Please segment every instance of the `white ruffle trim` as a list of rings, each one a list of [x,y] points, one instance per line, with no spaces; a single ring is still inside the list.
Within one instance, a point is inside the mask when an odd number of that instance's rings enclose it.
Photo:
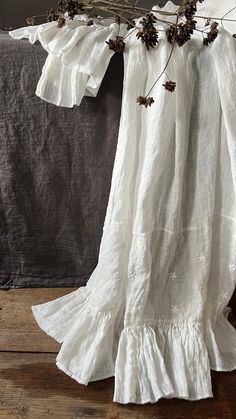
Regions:
[[[116,316],[111,312],[103,312],[95,311],[88,305],[89,287],[85,286],[64,296],[42,304],[32,306],[32,312],[40,328],[56,340],[62,345],[56,359],[57,366],[67,374],[82,384],[87,385],[89,381],[94,381],[110,377],[114,375],[115,356],[116,356],[118,343],[117,326],[119,322],[119,311]]]
[[[217,371],[232,371],[236,369],[236,331],[235,329],[228,320],[228,316],[231,310],[229,306],[224,307],[223,313],[217,315],[217,317],[214,321],[207,319],[205,329],[206,330],[205,337],[206,344],[208,351],[210,361],[211,369]]]
[[[114,400],[120,403],[138,403],[142,404],[150,402],[154,403],[161,398],[169,398],[173,397],[182,398],[190,400],[196,400],[204,398],[213,397],[212,392],[209,360],[206,347],[203,339],[201,327],[199,323],[172,324],[168,323],[159,323],[154,326],[148,325],[127,327],[121,334],[116,364],[115,377],[116,382]]]
[[[16,39],[28,38],[30,43],[40,42],[42,46],[48,53],[36,90],[36,95],[42,99],[58,106],[68,107],[79,106],[84,96],[92,96],[96,97],[110,61],[115,52],[110,50],[106,42],[117,35],[118,27],[117,23],[109,23],[108,18],[89,27],[85,23],[78,20],[72,21],[67,18],[65,27],[59,28],[57,22],[51,22],[36,26],[23,27],[9,32],[12,37]],[[122,24],[120,30],[120,35],[127,32],[126,25]]]
[[[124,404],[129,403],[155,403],[161,398],[170,398],[175,397],[190,400],[196,400],[212,397],[211,375],[210,370],[225,371],[231,371],[236,368],[236,332],[227,319],[229,308],[225,308],[214,323],[209,320],[202,322],[183,322],[179,323],[160,321],[153,324],[134,325],[123,327],[123,310],[102,312],[93,309],[89,304],[89,287],[85,286],[71,293],[52,301],[31,307],[35,318],[42,330],[62,344],[56,359],[57,367],[81,384],[87,385],[91,381],[95,381],[115,376],[115,388],[113,401]]]

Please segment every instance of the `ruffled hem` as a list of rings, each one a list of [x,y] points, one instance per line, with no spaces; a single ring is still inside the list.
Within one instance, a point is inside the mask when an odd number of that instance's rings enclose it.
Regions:
[[[80,383],[86,385],[91,381],[97,381],[114,375],[115,363],[115,357],[117,352],[118,342],[118,327],[120,315],[120,310],[115,313],[108,312],[96,311],[88,304],[90,292],[89,287],[85,286],[64,296],[42,304],[32,306],[32,311],[36,321],[40,328],[62,345],[56,359],[56,365],[68,375]]]
[[[228,320],[228,316],[231,310],[231,307],[226,306],[221,314],[217,316],[216,320],[208,319],[206,322],[205,331],[206,329],[205,338],[206,344],[208,351],[210,362],[211,369],[217,371],[232,371],[236,369],[236,331],[235,329]]]
[[[81,73],[74,69],[69,68],[61,62],[61,59],[51,54],[49,54],[43,67],[41,75],[36,88],[36,95],[47,102],[58,106],[71,108],[75,105],[79,106],[87,91],[88,75]],[[91,95],[96,96],[99,86],[98,84]]]
[[[159,322],[154,325],[135,326],[131,326],[124,329],[121,335],[116,363],[114,401],[124,404],[129,403],[136,403],[140,404],[157,402],[160,398],[170,398],[174,397],[191,400],[197,400],[212,397],[210,366],[207,351],[204,342],[200,323],[196,322],[177,323]]]
[[[89,26],[85,23],[78,20],[74,21],[67,19],[66,24],[63,28],[58,28],[57,22],[51,22],[41,25],[22,28],[8,32],[12,37],[16,39],[28,38],[31,43],[39,41],[44,49],[48,52],[48,56],[43,68],[36,90],[36,95],[42,99],[57,106],[67,107],[71,108],[75,105],[79,106],[84,96],[92,96],[96,97],[110,61],[114,53],[105,42],[116,36],[119,24],[115,23],[106,24],[106,19],[102,22]],[[123,23],[120,29],[121,33],[125,34],[128,31]]]
[[[41,329],[45,331],[49,336],[53,338],[61,344],[65,339],[76,319],[76,318],[82,311],[86,307],[89,294],[89,287],[85,286],[77,289],[77,290],[58,298],[48,302],[36,305],[31,306],[32,311],[35,319]]]
[[[176,397],[181,399],[196,400],[213,397],[211,382],[211,369],[219,371],[231,371],[236,368],[236,332],[227,319],[229,308],[227,307],[214,324],[212,320],[207,320],[203,322],[179,322],[158,321],[150,324],[134,325],[123,327],[123,310],[115,311],[97,311],[89,306],[89,287],[85,286],[67,295],[40,305],[32,306],[33,315],[41,329],[62,344],[56,359],[57,367],[80,384],[86,385],[90,382],[115,376],[115,388],[113,401],[122,404],[133,403],[140,404],[157,402],[160,398],[171,398]]]

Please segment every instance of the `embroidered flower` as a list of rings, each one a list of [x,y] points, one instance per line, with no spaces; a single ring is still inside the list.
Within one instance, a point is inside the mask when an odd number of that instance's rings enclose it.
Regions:
[[[203,284],[199,286],[199,289],[201,293],[205,293],[204,292],[206,288],[204,284]]]
[[[199,257],[200,262],[201,261],[205,261],[206,260],[206,256],[205,255],[201,253]]]
[[[176,305],[172,305],[171,308],[171,312],[175,313],[178,312],[178,307]]]
[[[228,294],[226,292],[222,292],[220,295],[221,298],[223,299],[227,299],[228,298]]]
[[[177,276],[176,272],[171,272],[169,276],[170,280],[174,281],[175,280],[178,278],[178,274]]]
[[[228,268],[230,272],[235,272],[236,270],[236,265],[235,265],[231,263],[229,263]]]

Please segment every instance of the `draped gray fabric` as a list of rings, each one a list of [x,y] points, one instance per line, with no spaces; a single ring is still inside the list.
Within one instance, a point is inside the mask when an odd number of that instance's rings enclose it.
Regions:
[[[85,285],[97,263],[102,231],[111,184],[111,178],[117,143],[121,104],[123,69],[123,59],[118,54],[113,57],[99,92],[97,98],[84,98],[81,106],[70,109],[58,107],[44,102],[35,95],[35,89],[47,54],[39,44],[31,45],[28,40],[18,41],[11,39],[7,33],[0,33],[0,289],[27,287],[61,287]]]

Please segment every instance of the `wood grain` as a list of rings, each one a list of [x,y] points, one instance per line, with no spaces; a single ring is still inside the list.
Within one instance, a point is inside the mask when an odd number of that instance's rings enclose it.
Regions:
[[[71,292],[77,288],[37,288],[35,289],[17,289],[5,291],[0,291],[0,351],[36,352],[48,352],[57,353],[60,347],[58,343],[46,335],[38,326],[32,314],[31,305],[38,304],[57,298]],[[231,314],[230,319],[236,326],[236,317]]]
[[[50,352],[57,353],[60,347],[58,343],[48,336],[39,328],[32,314],[31,305],[38,304],[57,298],[75,290],[75,288],[59,288],[55,289],[51,288],[39,288],[34,289],[17,289],[6,291],[0,291],[0,351],[37,352]]]
[[[138,405],[120,405],[113,402],[114,378],[90,383],[86,386],[79,384],[58,369],[55,364],[55,359],[60,345],[48,336],[39,328],[34,319],[31,310],[31,305],[40,303],[54,299],[72,291],[72,287],[58,289],[20,289],[0,292],[0,399],[0,419],[72,419],[76,418],[117,419],[183,419],[236,419],[236,371],[227,373],[212,372],[212,379],[214,398],[194,402],[176,399],[163,399],[154,404]],[[235,317],[231,316],[231,320],[236,326]]]
[[[112,402],[114,382],[112,378],[91,383],[87,386],[79,384],[55,367],[55,354],[6,353],[0,353],[0,384],[1,392],[0,399],[1,403],[0,410],[13,417],[36,419],[41,418],[105,418],[114,419],[128,418],[132,419],[141,418],[153,419],[160,418],[181,418],[196,419],[205,418],[234,419],[236,415],[236,396],[235,387],[236,373],[213,373],[214,399],[209,399],[193,402],[176,399],[162,399],[157,404],[135,405],[122,405]]]

